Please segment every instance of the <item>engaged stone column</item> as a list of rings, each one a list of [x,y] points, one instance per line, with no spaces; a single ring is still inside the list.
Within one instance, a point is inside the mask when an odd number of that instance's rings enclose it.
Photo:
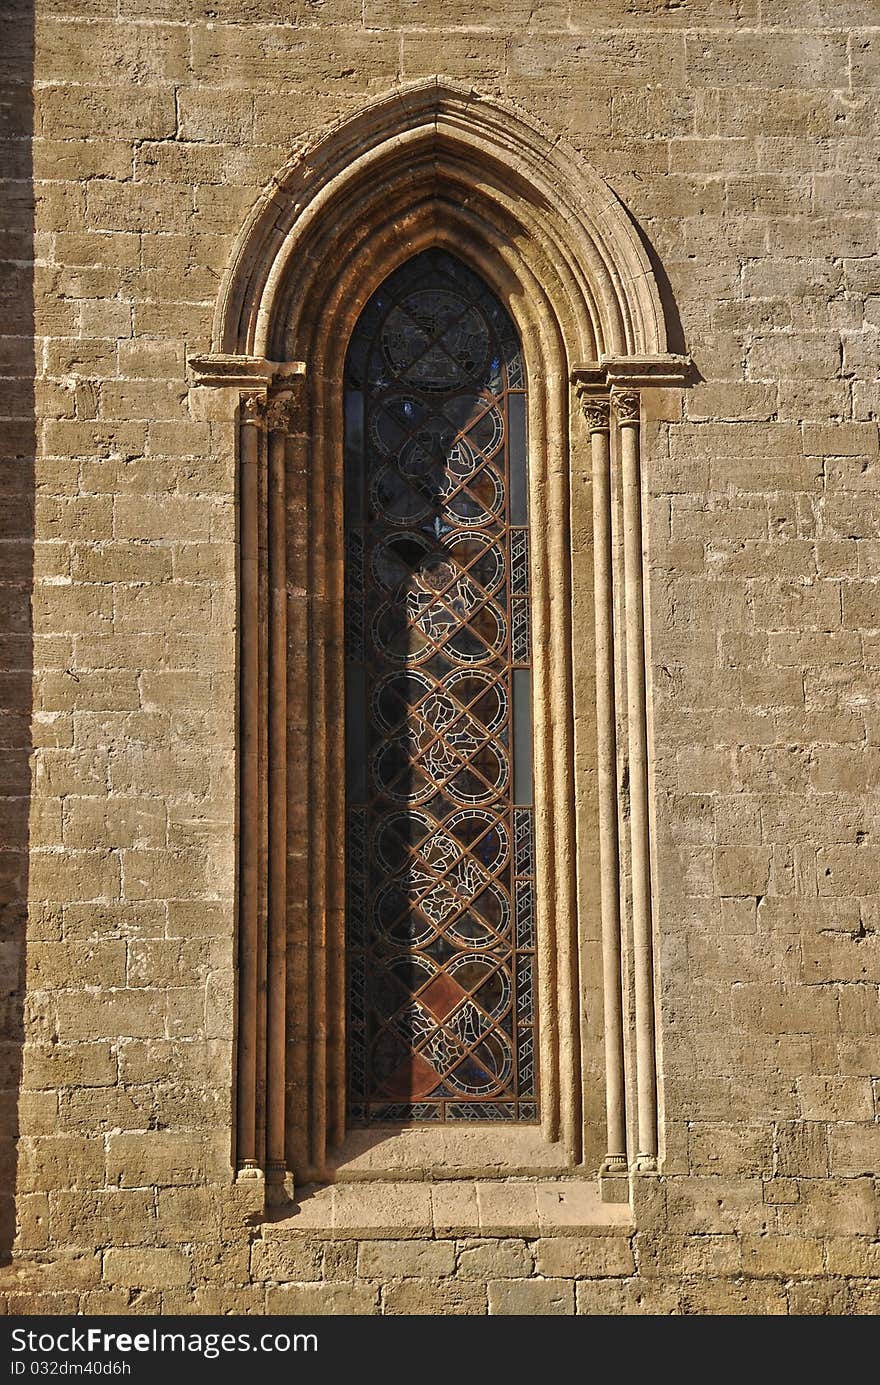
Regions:
[[[268,869],[266,1083],[266,1166],[267,1198],[274,1201],[293,1195],[292,1186],[287,1186],[286,1128],[287,842],[287,587],[286,564],[286,474],[287,440],[294,414],[294,401],[290,391],[271,396],[267,410],[268,444],[268,473],[267,500],[269,620],[268,625]]]
[[[238,547],[238,860],[236,1128],[235,1159],[238,1179],[255,1183],[255,1196],[278,1202],[293,1194],[287,1164],[285,1117],[287,1015],[286,1011],[287,903],[287,592],[286,545],[287,456],[294,406],[305,375],[305,363],[217,352],[189,358],[196,387],[218,391],[210,417],[227,421],[235,432],[237,465]]]
[[[649,814],[645,636],[640,455],[640,397],[638,391],[625,387],[612,389],[611,397],[620,433],[623,506],[626,627],[627,704],[630,765],[633,936],[638,1122],[638,1147],[633,1171],[656,1171],[658,1150],[653,941]]]
[[[258,1147],[259,1029],[259,864],[260,836],[259,771],[259,471],[266,406],[265,393],[246,395],[241,402],[239,494],[240,518],[240,803],[240,892],[238,962],[239,1010],[237,1118],[237,1164],[240,1177],[261,1177],[261,1151]]]
[[[592,478],[597,737],[597,761],[604,1018],[604,1041],[606,1080],[606,1155],[600,1172],[619,1175],[627,1170],[621,961],[620,898],[613,623],[612,528],[610,473],[609,401],[604,387],[578,384],[578,394],[591,437]]]

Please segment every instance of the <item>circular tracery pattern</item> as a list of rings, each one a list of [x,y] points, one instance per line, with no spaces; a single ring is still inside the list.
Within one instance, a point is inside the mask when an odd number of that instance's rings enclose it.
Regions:
[[[394,275],[365,309],[350,348],[346,375],[356,423],[347,430],[349,742],[363,758],[349,767],[348,927],[351,1114],[356,1119],[459,1119],[476,1114],[485,1119],[535,1119],[531,809],[513,806],[513,667],[528,666],[527,532],[523,515],[512,524],[512,488],[525,495],[524,421],[523,374],[516,335],[507,313],[476,276],[444,252],[419,255]],[[519,730],[516,753],[530,754]]]

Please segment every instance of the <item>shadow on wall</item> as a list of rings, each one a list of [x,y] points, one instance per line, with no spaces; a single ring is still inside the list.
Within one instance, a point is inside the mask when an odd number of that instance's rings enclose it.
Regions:
[[[34,556],[34,503],[36,446],[34,300],[34,207],[33,156],[34,0],[4,0],[4,49],[0,62],[0,294],[0,465],[2,469],[2,499],[0,503],[0,985],[2,996],[0,1054],[0,1264],[9,1260],[15,1231],[15,1195],[22,1054],[31,772],[33,640],[31,604]]]
[[[672,353],[682,355],[687,354],[687,346],[674,291],[670,282],[664,265],[649,236],[628,207],[622,204],[640,239],[648,258],[657,285],[664,316],[667,338],[667,350]],[[696,383],[692,377],[688,383]]]

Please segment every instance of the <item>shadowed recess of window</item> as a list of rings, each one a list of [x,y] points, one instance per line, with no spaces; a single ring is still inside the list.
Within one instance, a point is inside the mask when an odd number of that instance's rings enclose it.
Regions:
[[[525,380],[520,344],[510,315],[478,276],[444,251],[429,250],[408,261],[383,284],[364,309],[349,347],[345,378],[347,922],[349,1118],[351,1122],[534,1121],[538,1118],[531,719],[531,658]]]

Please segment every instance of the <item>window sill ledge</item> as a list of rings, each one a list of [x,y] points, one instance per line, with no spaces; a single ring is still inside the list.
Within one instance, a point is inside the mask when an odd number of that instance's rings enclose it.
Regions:
[[[373,1179],[396,1181],[410,1179],[439,1181],[464,1178],[474,1181],[531,1176],[541,1179],[575,1174],[575,1169],[562,1143],[548,1141],[539,1126],[504,1127],[490,1126],[463,1128],[459,1123],[452,1128],[380,1126],[350,1132],[343,1143],[329,1154],[321,1182],[336,1183]]]
[[[369,1181],[298,1188],[296,1209],[263,1224],[263,1236],[268,1239],[302,1236],[330,1239],[401,1239],[466,1237],[628,1235],[634,1230],[630,1204],[603,1202],[595,1179],[564,1178],[535,1180],[470,1180],[459,1178],[428,1183],[411,1180],[401,1182]]]

